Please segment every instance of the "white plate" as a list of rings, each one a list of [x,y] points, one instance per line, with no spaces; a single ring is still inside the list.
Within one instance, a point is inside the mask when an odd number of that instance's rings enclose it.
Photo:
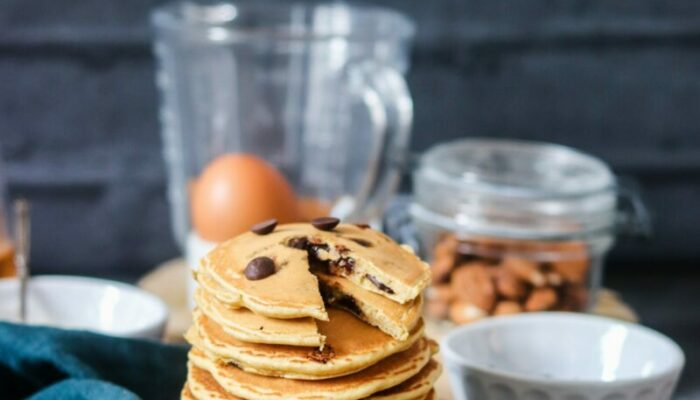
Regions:
[[[28,288],[28,323],[69,329],[82,329],[115,336],[160,339],[163,333],[168,314],[166,305],[158,298],[134,286],[118,282],[100,279],[72,276],[39,276],[31,278]],[[17,322],[18,318],[18,291],[19,285],[17,279],[1,279],[0,284],[0,320]]]

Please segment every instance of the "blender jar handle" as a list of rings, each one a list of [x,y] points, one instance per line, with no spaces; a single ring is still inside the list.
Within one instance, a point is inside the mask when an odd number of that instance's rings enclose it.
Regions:
[[[373,129],[373,145],[370,149],[369,166],[362,186],[356,195],[355,209],[344,217],[349,220],[362,221],[378,220],[385,205],[398,186],[400,175],[399,167],[405,162],[413,118],[413,103],[404,77],[399,71],[392,67],[374,62],[364,62],[362,63],[349,65],[346,71],[348,83],[352,93],[360,98],[367,108]]]
[[[649,239],[652,234],[652,224],[649,211],[641,197],[639,191],[625,186],[617,186],[618,200],[618,208],[616,225],[618,234],[629,237],[643,239]]]

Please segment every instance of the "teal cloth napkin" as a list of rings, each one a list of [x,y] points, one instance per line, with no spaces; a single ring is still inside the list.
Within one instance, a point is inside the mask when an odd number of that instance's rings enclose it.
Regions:
[[[0,322],[0,399],[60,400],[105,399],[131,400],[138,399],[177,399],[186,377],[187,347],[142,340],[116,338],[88,332],[29,326]]]

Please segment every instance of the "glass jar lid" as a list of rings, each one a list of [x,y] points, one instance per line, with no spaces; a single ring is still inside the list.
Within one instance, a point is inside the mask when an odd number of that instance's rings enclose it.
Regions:
[[[601,160],[568,147],[546,143],[491,139],[464,139],[432,147],[422,156],[419,167],[414,174],[414,186],[415,202],[412,208],[413,217],[441,225],[453,231],[502,237],[544,239],[564,239],[610,231],[614,226],[616,214],[616,180],[608,166]]]

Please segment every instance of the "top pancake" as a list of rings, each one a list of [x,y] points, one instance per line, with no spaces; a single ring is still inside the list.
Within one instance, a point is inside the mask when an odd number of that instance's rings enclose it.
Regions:
[[[306,252],[286,246],[286,238],[294,236],[289,228],[281,227],[269,235],[257,235],[251,232],[245,233],[219,245],[202,259],[200,266],[203,272],[208,274],[222,288],[213,294],[222,301],[221,291],[228,293],[226,297],[230,306],[247,308],[258,314],[274,318],[292,318],[311,317],[322,320],[328,319],[318,287],[317,279],[309,272],[309,264]],[[244,271],[249,261],[262,256],[268,257],[275,261],[276,272],[261,280],[250,280],[245,277]]]
[[[219,284],[220,289],[213,289],[216,297],[234,307],[245,307],[261,315],[276,318],[289,318],[312,317],[323,320],[328,318],[319,292],[317,279],[310,270],[310,263],[324,272],[343,276],[357,285],[399,303],[406,303],[416,298],[429,283],[430,277],[427,265],[414,254],[378,231],[349,224],[341,224],[331,231],[321,231],[306,223],[280,225],[271,233],[263,235],[248,232],[221,244],[201,260],[201,270],[207,275],[200,279],[212,279],[205,283],[209,290]],[[273,259],[277,268],[275,273],[261,280],[247,280],[244,271],[249,262],[255,258],[264,256]]]

